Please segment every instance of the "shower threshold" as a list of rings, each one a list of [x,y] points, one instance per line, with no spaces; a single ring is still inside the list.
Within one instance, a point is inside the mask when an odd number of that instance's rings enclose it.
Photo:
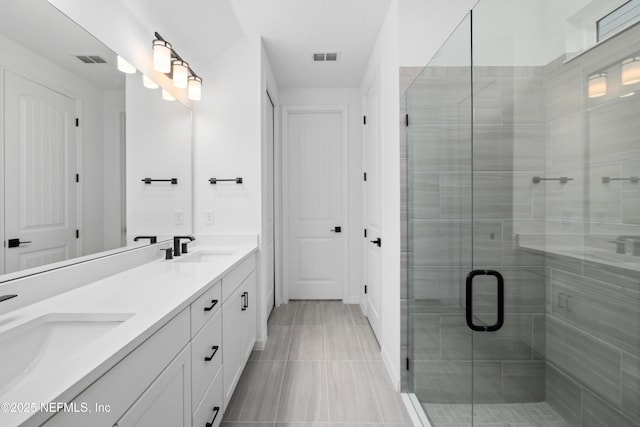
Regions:
[[[566,427],[570,425],[545,402],[536,402],[534,403],[511,403],[489,404],[473,404],[473,427]],[[471,427],[471,412],[469,404],[441,404],[423,403],[422,407],[427,414],[433,427]]]

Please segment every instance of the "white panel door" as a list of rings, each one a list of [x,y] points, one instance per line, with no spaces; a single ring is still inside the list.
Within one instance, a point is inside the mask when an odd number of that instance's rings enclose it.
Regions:
[[[7,71],[5,77],[5,238],[30,242],[11,249],[7,243],[5,253],[5,272],[11,272],[76,257],[77,246],[76,239],[77,218],[76,191],[76,132],[75,128],[76,106],[73,99]]]
[[[344,226],[343,209],[343,198],[346,187],[343,177],[343,118],[340,112],[289,112],[288,117],[287,153],[288,173],[284,188],[287,193],[288,225],[288,247],[284,265],[288,272],[288,298],[293,299],[343,299],[345,243],[344,233],[331,230]]]
[[[373,330],[379,341],[381,340],[380,316],[381,302],[381,284],[382,267],[381,256],[381,244],[375,243],[377,239],[381,239],[382,233],[381,211],[382,213],[381,198],[382,191],[381,182],[381,150],[380,99],[378,89],[378,78],[375,77],[366,95],[365,158],[366,179],[365,184],[365,227],[367,231],[367,236],[365,242],[367,298],[367,316]]]

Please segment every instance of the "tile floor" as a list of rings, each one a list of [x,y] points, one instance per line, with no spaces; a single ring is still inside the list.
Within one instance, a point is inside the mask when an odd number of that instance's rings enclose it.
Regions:
[[[568,427],[567,423],[545,402],[530,403],[488,404],[475,404],[473,410],[473,425],[481,427]],[[434,427],[467,427],[471,425],[471,405],[461,404],[422,404]]]
[[[380,356],[380,349],[366,318],[358,305],[346,305],[336,301],[293,301],[274,309],[268,322],[269,336],[265,350],[253,352],[227,408],[223,421],[223,427],[279,427],[284,424],[305,423],[305,427],[345,427],[349,424],[365,427],[373,426],[384,427],[396,426],[409,427],[411,422],[399,393],[395,392]]]

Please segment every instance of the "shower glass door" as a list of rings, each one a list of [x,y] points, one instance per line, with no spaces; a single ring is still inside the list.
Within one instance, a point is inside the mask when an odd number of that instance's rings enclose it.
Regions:
[[[544,211],[545,201],[544,183],[535,183],[533,177],[545,177],[545,66],[541,61],[547,40],[541,19],[542,4],[526,0],[481,0],[472,11],[473,154],[471,175],[473,231],[473,269],[477,274],[472,281],[470,294],[466,301],[471,306],[473,323],[485,329],[473,333],[472,355],[473,365],[473,425],[518,425],[561,426],[565,423],[545,402],[545,253],[521,248],[516,235],[545,235]]]
[[[412,84],[405,94],[408,118],[407,135],[407,219],[409,315],[409,357],[412,362],[408,385],[437,427],[436,414],[454,414],[458,421],[471,423],[474,379],[473,354],[473,333],[466,324],[465,281],[467,275],[473,268],[472,167],[472,117],[471,16],[468,15]]]

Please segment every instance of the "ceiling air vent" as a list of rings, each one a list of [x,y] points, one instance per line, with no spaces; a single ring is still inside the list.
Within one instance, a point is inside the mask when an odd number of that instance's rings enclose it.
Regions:
[[[107,62],[106,60],[99,56],[95,55],[76,55],[76,59],[77,58],[84,63],[89,64],[102,64]]]
[[[338,61],[339,57],[339,53],[313,53],[312,57],[314,62],[334,62]]]

